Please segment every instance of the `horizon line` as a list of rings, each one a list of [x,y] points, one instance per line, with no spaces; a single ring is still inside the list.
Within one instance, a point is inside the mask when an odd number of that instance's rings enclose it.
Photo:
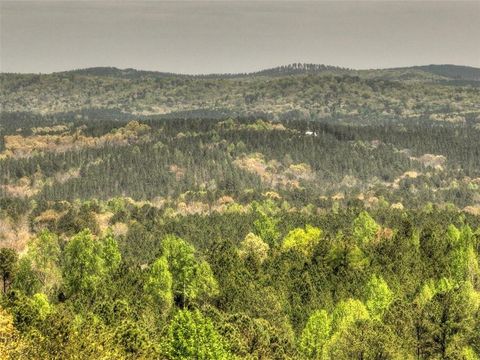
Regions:
[[[96,69],[113,69],[123,71],[133,70],[134,71],[155,73],[180,76],[202,76],[251,75],[265,71],[277,69],[285,66],[286,67],[294,65],[305,65],[324,66],[340,70],[353,71],[393,70],[432,66],[446,66],[465,67],[480,70],[480,67],[470,65],[446,63],[434,63],[418,65],[407,65],[394,67],[378,68],[356,68],[344,67],[333,65],[317,63],[308,63],[296,62],[288,64],[262,68],[261,69],[247,72],[235,72],[213,73],[187,73],[158,70],[150,70],[130,67],[122,68],[114,66],[102,65],[104,66],[93,66],[81,68],[72,68],[63,70],[48,72],[14,72],[10,71],[6,72],[0,71],[0,74],[5,75],[11,74],[18,75],[50,75],[59,74],[77,71],[82,71]]]

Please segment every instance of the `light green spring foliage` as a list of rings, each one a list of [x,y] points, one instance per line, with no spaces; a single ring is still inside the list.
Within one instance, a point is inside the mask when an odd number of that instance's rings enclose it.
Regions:
[[[449,261],[449,271],[451,276],[456,280],[462,280],[466,274],[465,273],[466,262],[465,253],[465,247],[461,239],[461,233],[459,229],[454,225],[450,224],[447,229],[447,236],[451,249],[448,255]]]
[[[436,291],[435,284],[433,280],[430,280],[425,283],[415,298],[414,302],[419,308],[423,309],[426,304],[432,300],[436,293]]]
[[[415,249],[418,251],[420,247],[420,231],[418,229],[414,229],[411,240],[413,245],[414,245]]]
[[[40,234],[29,243],[28,248],[27,257],[31,263],[31,267],[39,281],[43,290],[48,294],[52,289],[52,288],[61,283],[60,254],[61,253],[57,235],[47,230],[43,230]]]
[[[62,348],[67,348],[64,354],[75,354],[84,349],[109,358],[227,359],[230,351],[240,358],[296,358],[331,360],[336,359],[365,358],[408,359],[418,357],[423,359],[444,358],[478,360],[476,345],[480,296],[474,274],[478,266],[476,236],[468,226],[459,229],[450,225],[443,240],[448,240],[447,262],[436,263],[435,259],[423,258],[436,266],[433,273],[446,276],[424,281],[419,277],[407,292],[403,292],[401,284],[388,268],[382,273],[376,261],[377,254],[362,243],[346,241],[341,232],[335,241],[325,243],[326,269],[342,270],[321,275],[335,276],[336,283],[348,278],[335,294],[324,293],[321,281],[317,288],[309,287],[320,278],[318,263],[304,263],[303,256],[293,257],[299,263],[302,274],[289,284],[294,293],[281,293],[281,287],[259,284],[245,269],[247,258],[255,258],[260,264],[270,255],[272,262],[285,259],[280,251],[269,252],[269,246],[257,235],[249,233],[237,248],[233,245],[220,254],[209,254],[209,261],[218,268],[224,259],[235,258],[235,277],[219,278],[224,286],[239,281],[239,287],[226,289],[214,302],[208,303],[208,296],[218,294],[218,285],[209,264],[196,253],[194,246],[179,237],[167,236],[161,243],[161,254],[145,272],[137,267],[130,270],[132,285],[123,293],[124,279],[118,282],[121,272],[111,277],[122,262],[117,242],[111,234],[99,239],[88,231],[82,231],[67,242],[63,254],[57,256],[58,238],[46,231],[32,241],[28,251],[17,263],[13,288],[20,296],[12,308],[16,327],[28,338],[33,332],[46,339],[40,357],[47,358]],[[103,300],[107,292],[91,293],[111,282],[114,296],[93,310],[86,306],[76,308],[81,312],[63,314],[64,304],[47,301],[55,298],[40,280],[39,264],[55,269],[62,255],[63,280],[69,295],[82,295],[66,299],[65,304]],[[294,229],[286,236],[281,249],[309,255],[322,238],[321,229],[308,226],[304,229]],[[351,298],[332,304],[332,298],[344,299],[350,290],[361,291],[362,282],[353,285],[349,282],[358,278],[358,269],[375,273],[368,281],[362,301]],[[312,312],[298,338],[284,336],[286,330],[304,320],[301,313],[308,307],[323,309]],[[142,299],[131,301],[128,294],[134,294],[143,287],[149,306],[144,306]],[[395,282],[398,293],[394,294],[380,273]],[[194,308],[210,310],[215,323]],[[395,244],[381,244],[392,248],[384,253],[389,256],[396,251]],[[217,308],[216,304],[233,307],[230,312]],[[69,337],[67,345],[56,339],[64,335]],[[232,321],[240,313],[248,320]],[[267,276],[276,281],[276,268]],[[323,306],[336,306],[332,312],[324,311]],[[260,275],[267,274],[268,266],[263,266]],[[409,237],[404,237],[405,246],[411,245]],[[224,293],[240,300],[234,303]],[[299,297],[289,303],[289,294]],[[401,273],[410,271],[409,262]],[[394,298],[398,301],[394,309],[391,304]],[[121,310],[123,306],[133,308],[127,311]],[[243,262],[235,257],[237,250]],[[262,283],[267,277],[257,276]],[[240,287],[245,287],[245,294],[241,294]],[[301,288],[308,284],[307,291]]]
[[[327,260],[331,267],[348,266],[349,269],[356,271],[360,271],[369,265],[370,261],[369,257],[365,253],[358,245],[354,244],[353,246],[347,243],[347,241],[344,236],[343,231],[339,231],[336,235],[335,241],[329,250],[327,256]]]
[[[37,292],[42,292],[49,294],[62,283],[62,276],[60,266],[60,248],[57,235],[47,230],[43,230],[38,235],[29,242],[26,254],[19,260],[15,280],[13,285],[15,289],[26,295],[31,296]]]
[[[460,281],[468,280],[473,281],[478,277],[480,273],[478,261],[474,248],[471,245],[466,248],[457,248],[451,251],[449,255],[449,262],[450,274],[455,280]]]
[[[456,303],[461,305],[464,309],[469,308],[471,313],[473,314],[480,309],[480,292],[476,290],[471,281],[464,281],[458,282],[449,278],[443,277],[435,283],[435,282],[431,280],[426,282],[416,297],[413,303],[422,308],[434,299],[434,297],[438,294],[444,295],[451,294],[456,298]]]
[[[320,359],[325,360],[330,359],[329,350],[342,340],[344,336],[348,336],[349,329],[356,323],[360,321],[367,321],[371,318],[369,312],[365,306],[360,300],[354,299],[348,299],[337,304],[331,316],[324,310],[314,312],[309,318],[305,327],[302,332],[300,340],[300,349],[305,358],[310,359]]]
[[[102,245],[102,257],[104,262],[105,270],[110,274],[114,273],[118,268],[121,262],[121,254],[119,249],[118,244],[114,237],[112,233],[108,233],[101,241]]]
[[[471,245],[475,246],[476,245],[476,241],[475,234],[469,225],[465,225],[467,226],[463,226],[461,232],[461,238],[463,243],[467,245]]]
[[[448,226],[447,235],[451,245],[451,249],[448,255],[449,263],[449,275],[456,281],[464,281],[468,280],[474,283],[478,282],[480,278],[480,268],[475,249],[475,236],[472,230],[469,226],[464,226],[460,231],[453,225]]]
[[[323,350],[325,345],[329,339],[331,334],[331,324],[332,320],[326,310],[320,310],[314,312],[309,318],[306,325],[301,334],[300,342],[299,346],[302,353],[309,359],[322,359]]]
[[[477,285],[478,287],[480,284],[480,262],[478,257],[473,246],[471,246],[467,249],[466,254],[466,264],[467,280]]]
[[[347,328],[352,324],[360,320],[367,320],[371,318],[368,311],[364,304],[358,299],[347,299],[349,300],[342,301],[337,304],[333,313],[333,318],[332,325],[334,332],[339,332]]]
[[[50,304],[46,295],[42,293],[37,293],[30,297],[22,295],[19,296],[19,300],[12,309],[15,321],[14,320],[15,326],[21,329],[28,329],[37,324],[40,323],[46,319],[48,315],[54,311],[54,306]]]
[[[460,230],[454,225],[452,224],[450,224],[447,229],[447,235],[450,243],[454,245],[458,244],[461,234]]]
[[[218,285],[208,263],[203,261],[198,261],[195,257],[195,251],[194,247],[186,242],[182,239],[172,236],[168,236],[162,241],[163,256],[167,259],[169,270],[172,274],[173,284],[172,288],[174,296],[176,295],[180,296],[183,306],[188,303],[215,295],[219,293]]]
[[[452,279],[442,278],[436,283],[436,295],[426,304],[420,325],[423,329],[423,335],[428,346],[423,347],[425,358],[434,358],[431,355],[436,354],[435,358],[462,359],[469,358],[465,355],[471,356],[476,355],[470,351],[464,352],[465,348],[470,344],[474,344],[476,340],[469,340],[470,336],[474,335],[476,331],[475,327],[476,319],[480,306],[480,295],[469,281],[456,282]]]
[[[462,360],[480,360],[480,358],[472,348],[473,347],[467,346],[462,349]]]
[[[168,331],[168,337],[166,347],[166,354],[168,359],[177,360],[185,359],[210,360],[217,360],[230,359],[231,357],[227,351],[223,340],[214,327],[210,319],[206,318],[197,310],[193,311],[187,310],[180,310],[175,316],[171,322]]]
[[[172,276],[169,270],[167,258],[162,256],[154,262],[150,270],[144,287],[146,292],[162,313],[163,312],[168,312],[173,304],[172,279]]]
[[[31,260],[28,256],[24,256],[19,260],[15,279],[13,283],[13,287],[17,290],[26,295],[31,296],[37,292],[42,291],[42,284],[39,279],[32,266]]]
[[[114,271],[119,267],[121,257],[116,240],[110,235],[101,240],[95,240],[93,236],[89,230],[84,230],[71,238],[65,249],[65,263],[63,267],[63,273],[66,286],[70,295],[75,294],[86,294],[95,291],[101,282]]]
[[[413,302],[422,309],[427,304],[438,294],[446,295],[444,294],[458,292],[463,297],[462,301],[472,307],[472,312],[477,311],[480,307],[480,292],[476,290],[471,281],[464,281],[458,282],[450,278],[443,277],[436,282],[436,283],[432,280],[427,281],[423,286]]]
[[[282,249],[286,251],[290,250],[294,250],[304,254],[305,256],[309,256],[312,254],[314,247],[318,244],[321,239],[323,231],[319,228],[307,225],[305,229],[297,228],[289,232],[285,238],[282,244]]]
[[[102,268],[103,264],[93,237],[89,230],[84,230],[71,238],[66,247],[65,252],[65,256],[64,275],[65,283],[70,294],[81,293],[87,293],[95,290],[101,280]]]
[[[202,260],[202,261],[197,262],[195,269],[195,275],[192,281],[193,292],[194,296],[191,300],[203,300],[203,299],[216,296],[219,292],[219,287],[209,264],[207,261]]]
[[[277,243],[280,234],[277,228],[277,221],[273,217],[269,216],[263,211],[256,209],[257,219],[253,222],[254,227],[254,231],[256,235],[257,235],[271,247],[274,247]]]
[[[369,263],[369,259],[365,253],[359,247],[355,245],[347,254],[347,262],[349,267],[354,270],[361,270],[366,267]]]
[[[435,288],[436,292],[437,293],[444,294],[450,291],[455,288],[456,284],[455,281],[449,278],[443,277],[437,283]]]
[[[261,264],[267,259],[269,250],[270,249],[269,245],[262,240],[262,238],[252,233],[246,235],[245,239],[241,242],[239,250],[239,256],[243,259],[250,258]]]
[[[38,319],[43,320],[53,311],[52,307],[50,304],[46,295],[42,293],[35,293],[31,299],[31,305],[38,315]]]
[[[379,320],[383,317],[383,315],[393,301],[394,295],[382,277],[378,277],[374,274],[367,285],[367,296],[366,305],[370,315],[373,318]]]
[[[355,238],[359,244],[366,244],[370,243],[376,239],[378,231],[380,230],[380,226],[376,222],[366,211],[362,211],[357,217],[354,221],[353,226],[353,234]]]
[[[359,299],[348,299],[338,303],[335,308],[332,315],[332,334],[329,340],[324,347],[321,359],[326,360],[335,360],[337,357],[331,352],[341,346],[340,344],[350,337],[350,333],[357,323],[365,322],[370,320],[370,315],[364,304]]]
[[[466,306],[470,308],[470,312],[473,314],[480,310],[480,291],[476,290],[473,285],[470,281],[467,281],[460,284],[460,293],[464,304],[468,304]]]

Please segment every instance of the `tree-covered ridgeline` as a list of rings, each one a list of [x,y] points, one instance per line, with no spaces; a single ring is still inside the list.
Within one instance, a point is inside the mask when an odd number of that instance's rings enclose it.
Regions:
[[[419,68],[358,71],[328,67],[321,68],[296,66],[268,70],[254,74],[235,76],[191,76],[111,69],[94,69],[48,74],[0,74],[0,92],[1,104],[4,111],[23,111],[39,113],[54,113],[95,108],[115,110],[139,115],[162,114],[178,111],[225,108],[250,114],[261,111],[279,114],[295,110],[306,115],[317,117],[360,115],[377,116],[399,116],[410,118],[424,116],[439,120],[464,121],[464,113],[471,112],[479,113],[478,107],[480,70],[475,68],[459,69],[431,69]]]

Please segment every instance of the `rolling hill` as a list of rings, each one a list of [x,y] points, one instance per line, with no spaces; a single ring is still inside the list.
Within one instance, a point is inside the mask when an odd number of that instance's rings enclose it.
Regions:
[[[461,117],[479,112],[480,94],[478,76],[480,69],[447,65],[371,70],[353,70],[330,66],[309,64],[294,64],[247,74],[180,75],[168,73],[101,67],[48,74],[0,74],[0,90],[2,110],[10,112],[21,111],[32,111],[38,113],[50,113],[96,109],[109,109],[139,115],[164,114],[181,111],[223,109],[242,114],[268,113],[276,117],[282,117],[286,114],[296,114],[306,118],[349,117],[356,116],[372,118],[387,117],[415,118],[424,117]]]

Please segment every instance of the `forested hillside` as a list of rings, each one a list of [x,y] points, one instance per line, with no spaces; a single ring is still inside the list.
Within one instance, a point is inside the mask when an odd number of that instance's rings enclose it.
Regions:
[[[140,71],[131,69],[97,68],[44,75],[32,74],[0,74],[1,83],[0,90],[1,105],[4,111],[31,111],[44,114],[93,108],[112,109],[140,115],[162,114],[177,111],[200,109],[223,108],[250,115],[260,111],[277,114],[295,111],[308,118],[319,118],[353,116],[357,115],[369,118],[392,117],[417,118],[421,116],[450,121],[462,121],[468,113],[479,113],[478,69],[449,67],[445,66],[376,70],[350,70],[320,65],[296,64],[289,66],[242,75],[226,75],[192,76]]]
[[[363,71],[311,64],[296,64],[248,74],[191,76],[126,69],[98,68],[51,74],[0,74],[0,359],[399,359],[478,359],[480,355],[480,93],[477,69],[445,65]]]
[[[140,200],[167,202],[176,208],[181,203],[200,202],[205,209],[225,195],[242,204],[261,197],[264,192],[273,191],[286,200],[323,207],[356,199],[366,205],[378,201],[397,206],[422,207],[428,202],[479,211],[480,159],[479,126],[474,118],[470,124],[439,124],[434,121],[384,123],[358,126],[351,123],[296,120],[277,122],[259,119],[166,119],[150,117],[139,120],[105,120],[79,115],[39,116],[3,113],[4,134],[0,155],[3,172],[0,176],[0,193],[4,196],[24,197],[38,201],[88,199],[95,198],[107,200],[112,197],[127,196]]]

